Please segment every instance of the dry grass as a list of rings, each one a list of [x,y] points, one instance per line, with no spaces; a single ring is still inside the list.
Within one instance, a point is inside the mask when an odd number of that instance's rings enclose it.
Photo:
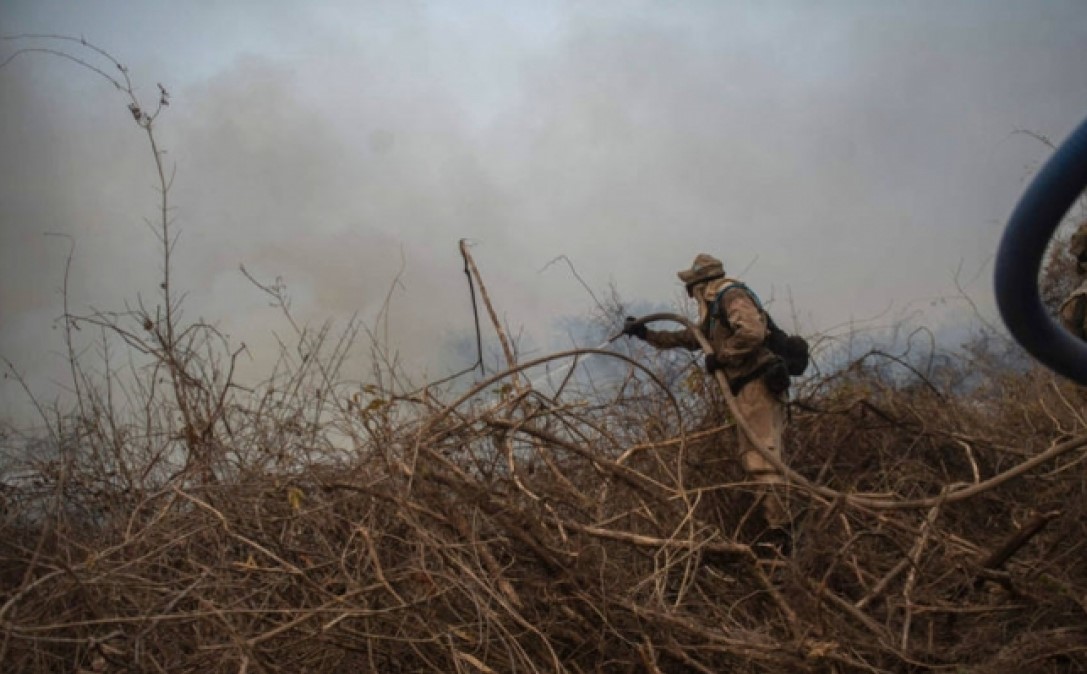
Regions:
[[[19,480],[7,482],[0,548],[2,659],[15,671],[676,671],[1076,671],[1087,667],[1087,574],[1081,560],[1085,509],[1083,393],[1041,371],[1011,372],[984,353],[946,364],[944,374],[974,373],[969,391],[953,378],[902,376],[873,353],[834,374],[807,382],[793,408],[789,439],[790,468],[819,487],[852,496],[834,498],[799,487],[791,495],[798,547],[790,560],[758,561],[746,544],[762,526],[734,454],[736,429],[720,422],[722,403],[713,389],[670,391],[657,383],[664,372],[639,372],[606,396],[573,377],[559,394],[545,395],[512,378],[512,368],[458,394],[429,390],[403,396],[376,385],[350,394],[351,385],[331,380],[344,342],[301,336],[298,350],[311,354],[257,392],[218,394],[214,380],[191,377],[188,399],[222,403],[196,415],[215,419],[195,434],[164,397],[125,422],[99,403],[106,398],[84,378],[84,414],[59,417],[53,433],[63,450],[47,461],[26,455]],[[1054,446],[1062,453],[1013,479],[958,496]],[[1033,518],[1037,533],[1000,559],[993,555]],[[880,505],[872,508],[849,500],[859,492]],[[9,436],[9,455],[21,444]]]
[[[339,335],[295,323],[280,286],[256,284],[284,309],[294,337],[266,382],[244,389],[232,376],[239,351],[209,325],[182,323],[170,268],[169,182],[153,127],[168,98],[163,89],[157,107],[140,106],[124,68],[104,52],[80,43],[108,60],[107,72],[74,58],[121,89],[155,157],[161,200],[157,215],[164,277],[154,305],[79,317],[64,306],[74,403],[64,408],[39,404],[42,426],[30,437],[4,429],[0,525],[0,663],[19,672],[915,672],[1087,672],[1087,566],[1082,562],[1087,516],[1084,391],[1031,367],[1012,368],[988,339],[954,355],[869,352],[805,383],[796,394],[787,443],[796,549],[789,560],[760,561],[747,545],[764,527],[735,456],[735,432],[718,389],[663,360],[599,351],[629,373],[623,383],[596,387],[588,376],[569,376],[557,390],[534,390],[481,287],[508,369],[466,388],[413,386],[405,379],[377,329],[352,323]],[[372,373],[365,387],[340,375],[352,343],[370,337]],[[102,330],[101,362],[89,366],[73,335],[77,325]],[[541,358],[556,364],[589,351]]]

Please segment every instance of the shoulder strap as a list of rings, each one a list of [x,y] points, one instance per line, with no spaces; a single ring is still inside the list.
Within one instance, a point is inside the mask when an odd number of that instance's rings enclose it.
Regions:
[[[715,321],[719,315],[721,320],[725,326],[729,327],[727,314],[721,313],[720,303],[723,296],[727,291],[735,289],[742,289],[753,300],[760,313],[767,317],[769,323],[769,315],[765,310],[758,296],[745,284],[739,281],[733,281],[720,289],[715,296],[709,307],[708,314],[708,328],[707,332],[712,331]]]

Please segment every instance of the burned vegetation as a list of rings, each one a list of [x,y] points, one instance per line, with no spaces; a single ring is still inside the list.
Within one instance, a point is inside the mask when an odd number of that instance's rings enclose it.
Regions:
[[[1031,366],[1014,368],[983,339],[957,355],[919,360],[872,351],[796,386],[787,438],[795,548],[789,557],[763,558],[748,546],[763,526],[735,454],[736,436],[718,389],[667,360],[612,355],[628,376],[605,387],[568,371],[543,392],[522,374],[531,361],[467,384],[410,390],[376,350],[373,385],[341,382],[338,369],[350,340],[302,330],[274,378],[249,391],[228,380],[230,354],[205,327],[162,347],[125,394],[138,405],[117,406],[117,383],[93,380],[78,364],[79,408],[54,416],[47,442],[7,432],[3,512],[0,533],[0,657],[10,671],[751,672],[1061,672],[1087,669],[1087,567],[1082,563],[1087,503],[1083,447],[1087,444],[1083,391]],[[586,354],[574,352],[551,357],[554,364]]]
[[[245,387],[234,379],[241,350],[209,324],[184,322],[171,274],[170,172],[154,139],[154,124],[169,100],[164,89],[157,106],[141,106],[122,65],[78,39],[113,66],[93,69],[121,91],[154,156],[161,200],[155,220],[164,270],[158,297],[120,312],[79,315],[64,306],[72,403],[50,405],[35,399],[41,423],[29,433],[0,427],[0,662],[11,672],[647,672],[1087,672],[1087,449],[1086,393],[1026,361],[992,333],[983,333],[955,352],[873,349],[859,353],[809,334],[823,369],[794,384],[785,448],[794,548],[788,556],[757,555],[751,545],[765,525],[736,454],[736,430],[722,391],[694,365],[642,351],[582,349],[521,362],[490,313],[504,349],[500,372],[469,371],[435,386],[409,380],[379,329],[351,323],[340,333],[295,322],[281,285],[256,283],[285,313],[293,335],[266,381]],[[369,340],[371,371],[365,384],[344,374],[352,344]],[[590,357],[608,365],[606,378],[566,365]],[[91,333],[103,335],[96,350],[78,341]],[[18,369],[5,362],[5,376],[19,379]],[[616,330],[622,312],[605,317]]]

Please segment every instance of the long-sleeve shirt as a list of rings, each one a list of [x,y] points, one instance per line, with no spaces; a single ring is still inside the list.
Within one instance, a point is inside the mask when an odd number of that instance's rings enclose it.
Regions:
[[[774,357],[765,345],[768,329],[765,315],[759,308],[749,293],[740,286],[726,289],[718,304],[719,315],[704,317],[701,328],[708,339],[718,360],[724,367],[725,373],[730,380],[747,375]],[[693,351],[701,348],[690,329],[676,331],[647,330],[646,341],[657,348],[685,348]],[[726,278],[711,283],[706,294],[713,298],[721,289],[738,282]],[[728,320],[722,320],[722,314]]]

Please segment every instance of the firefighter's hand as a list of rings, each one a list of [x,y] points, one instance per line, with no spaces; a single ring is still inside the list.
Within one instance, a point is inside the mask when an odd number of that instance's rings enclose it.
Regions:
[[[647,336],[647,328],[644,324],[638,323],[636,318],[632,316],[628,316],[625,320],[622,334],[635,337],[640,339],[645,340]]]
[[[718,360],[714,354],[710,353],[705,355],[705,369],[709,374],[713,374],[717,370],[722,368],[723,364]]]

